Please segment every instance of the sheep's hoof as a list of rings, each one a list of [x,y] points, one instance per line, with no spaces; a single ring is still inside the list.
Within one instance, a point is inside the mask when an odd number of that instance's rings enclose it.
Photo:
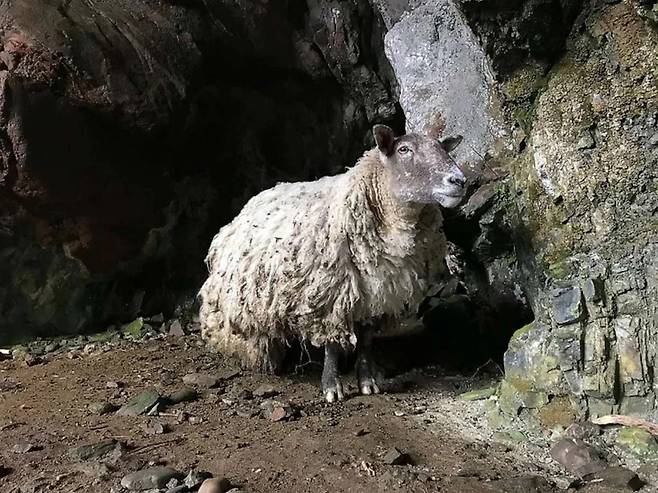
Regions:
[[[344,400],[344,394],[343,390],[342,385],[338,380],[333,385],[323,389],[324,395],[327,402],[331,403]]]
[[[367,395],[376,394],[380,393],[380,389],[376,382],[374,378],[368,377],[369,378],[364,378],[360,380],[359,385],[360,393],[363,395]]]

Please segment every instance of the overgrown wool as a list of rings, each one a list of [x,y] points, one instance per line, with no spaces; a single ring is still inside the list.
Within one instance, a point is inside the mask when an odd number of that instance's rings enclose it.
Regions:
[[[352,347],[356,343],[357,325],[379,321],[372,330],[385,330],[384,324],[392,328],[401,317],[417,309],[431,283],[442,270],[446,244],[441,227],[442,218],[438,206],[400,203],[391,192],[389,171],[380,160],[378,151],[374,149],[366,152],[353,168],[342,174],[309,182],[280,184],[253,197],[233,221],[221,229],[212,241],[206,261],[210,275],[200,290],[201,304],[200,318],[203,336],[221,352],[239,357],[246,366],[263,370],[275,370],[280,358],[281,344],[295,337],[318,346],[329,341]]]

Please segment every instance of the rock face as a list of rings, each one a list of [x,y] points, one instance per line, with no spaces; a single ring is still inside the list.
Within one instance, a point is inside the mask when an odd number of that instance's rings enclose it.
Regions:
[[[632,1],[593,6],[575,2],[428,1],[404,3],[405,14],[391,18],[385,45],[400,84],[400,100],[408,121],[418,128],[435,125],[435,115],[441,115],[441,126],[450,129],[465,126],[463,133],[478,151],[505,179],[493,181],[496,192],[486,200],[479,197],[490,183],[478,189],[458,220],[470,220],[473,209],[498,212],[493,221],[478,221],[468,241],[459,245],[468,253],[483,252],[482,246],[499,244],[492,231],[506,231],[512,241],[511,252],[476,256],[490,283],[500,282],[511,291],[521,287],[536,319],[513,336],[505,356],[506,382],[501,388],[501,400],[511,414],[553,405],[572,416],[584,411],[594,415],[614,412],[655,414],[656,399],[653,372],[657,362],[658,302],[658,101],[657,30],[648,5]],[[507,275],[499,276],[495,258],[506,258]],[[379,1],[383,13],[401,3]],[[479,116],[471,129],[464,119],[465,114]],[[499,100],[502,110],[499,114],[489,102]],[[571,396],[557,404],[558,396]],[[473,157],[461,155],[462,163]]]
[[[385,48],[394,70],[400,86],[400,102],[407,119],[407,131],[411,131],[434,134],[438,136],[456,134],[467,135],[466,145],[457,148],[455,156],[461,164],[479,162],[502,134],[494,88],[494,79],[488,59],[460,10],[451,0],[436,0],[423,3],[404,16],[390,28],[385,38]]]
[[[0,344],[34,335],[75,332],[133,318],[140,313],[170,312],[178,302],[195,292],[205,273],[203,259],[211,236],[254,194],[280,180],[308,179],[342,170],[362,152],[371,122],[386,121],[400,128],[392,75],[383,55],[381,21],[366,1],[286,2],[266,3],[254,0],[203,2],[100,1],[92,3],[76,0],[68,2],[19,0],[0,6],[0,108]]]

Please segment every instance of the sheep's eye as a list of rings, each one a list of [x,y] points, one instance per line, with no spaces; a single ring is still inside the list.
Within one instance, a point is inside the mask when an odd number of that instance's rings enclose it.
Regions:
[[[398,153],[403,155],[408,153],[412,151],[411,150],[408,146],[402,146],[398,148]]]

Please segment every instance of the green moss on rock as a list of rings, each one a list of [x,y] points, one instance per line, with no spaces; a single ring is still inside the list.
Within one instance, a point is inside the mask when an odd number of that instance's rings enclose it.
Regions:
[[[658,459],[658,443],[653,435],[643,429],[635,427],[624,427],[619,432],[617,438],[617,444],[631,453],[639,457],[647,459]]]

